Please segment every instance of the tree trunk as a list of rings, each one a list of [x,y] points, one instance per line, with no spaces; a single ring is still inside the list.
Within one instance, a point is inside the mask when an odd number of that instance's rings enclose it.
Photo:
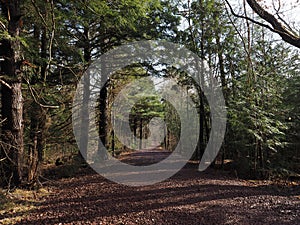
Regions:
[[[199,152],[198,159],[201,159],[204,153],[204,122],[205,118],[204,116],[205,110],[204,108],[203,93],[201,89],[199,93],[200,97],[200,111],[199,120],[200,128],[199,126],[200,131],[199,134],[198,151]]]
[[[137,136],[137,122],[138,124],[137,119],[135,114],[134,117],[134,123],[133,127],[134,139],[133,138],[134,142],[134,146],[136,147],[137,143],[136,144]]]
[[[103,88],[100,91],[99,107],[100,111],[99,125],[99,134],[100,140],[105,148],[101,148],[100,145],[98,150],[101,158],[104,159],[107,157],[106,144],[107,146],[107,95],[108,97],[107,85],[106,62],[102,61],[101,64],[101,84]]]
[[[90,90],[90,76],[89,71],[86,71],[86,73],[83,78],[83,96],[81,108],[81,112],[80,141],[80,153],[82,157],[86,160],[88,156],[88,146],[89,124],[89,119],[90,121],[89,114]],[[83,52],[86,66],[90,65],[91,57],[91,53],[89,37],[89,28],[85,26],[84,30],[84,34],[85,42]]]
[[[37,184],[40,172],[40,165],[43,160],[44,156],[44,151],[46,143],[46,135],[48,131],[50,124],[45,110],[37,103],[33,100],[31,104],[30,113],[30,140],[31,142],[28,147],[28,173],[27,178],[28,184],[33,185]],[[40,57],[45,60],[47,59],[47,31],[45,27],[41,28],[37,25],[35,25],[34,30],[34,38],[38,43],[40,53]],[[47,66],[46,62],[41,63],[35,59],[34,64],[39,65],[41,69],[39,76],[32,76],[30,84],[32,85],[39,84],[46,80],[47,72]]]
[[[4,59],[1,63],[1,74],[3,74],[5,85],[2,86],[1,93],[2,113],[2,117],[5,121],[2,125],[2,132],[4,135],[3,139],[6,145],[2,147],[1,154],[7,156],[8,160],[6,160],[5,173],[10,176],[11,179],[7,180],[9,185],[18,185],[22,183],[23,179],[23,154],[24,150],[23,137],[23,105],[21,75],[21,47],[18,39],[20,31],[20,21],[21,17],[20,8],[20,1],[16,0],[11,0],[1,4],[2,8],[2,12],[8,21],[8,31],[10,36],[11,36],[9,40],[3,39],[0,44],[1,44],[0,56]]]
[[[143,135],[143,121],[142,117],[140,117],[139,132],[140,143],[139,148],[141,151],[142,147]]]
[[[32,185],[36,184],[38,181],[39,174],[40,170],[40,164],[43,160],[44,150],[46,143],[46,133],[48,132],[49,124],[50,126],[49,119],[47,116],[46,111],[39,105],[36,103],[32,103],[33,107],[31,108],[30,119],[31,117],[30,128],[30,136],[31,144],[29,145],[28,154],[28,159],[29,157],[28,164],[28,183]]]
[[[215,33],[216,37],[216,42],[218,53],[219,64],[220,74],[221,81],[223,94],[225,101],[226,107],[228,104],[227,98],[228,94],[228,89],[226,80],[225,65],[224,66],[223,50],[220,41],[220,37],[219,35],[221,32],[217,30]],[[224,139],[222,148],[222,160],[221,164],[223,168],[225,158],[225,154],[226,148],[225,149],[226,143],[226,139]]]

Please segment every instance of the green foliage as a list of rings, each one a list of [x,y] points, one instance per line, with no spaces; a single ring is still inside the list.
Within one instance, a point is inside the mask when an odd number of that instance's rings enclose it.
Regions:
[[[57,144],[73,146],[76,150],[72,129],[71,112],[72,100],[78,81],[89,64],[100,55],[121,44],[135,40],[150,39],[164,39],[182,44],[206,61],[214,77],[220,80],[228,109],[228,127],[224,145],[223,158],[235,159],[239,174],[255,176],[278,167],[299,172],[300,126],[300,107],[299,51],[293,51],[282,44],[268,40],[269,35],[264,29],[251,26],[248,31],[246,25],[228,15],[222,1],[217,0],[187,1],[167,0],[163,1],[153,0],[140,1],[136,0],[121,0],[113,1],[93,0],[71,1],[66,0],[56,1],[35,1],[24,1],[23,7],[26,14],[23,19],[24,23],[21,34],[17,39],[22,45],[22,55],[26,62],[22,67],[24,104],[25,147],[28,148],[34,144],[33,134],[41,129],[44,133],[44,150],[52,154]],[[115,98],[126,85],[148,75],[173,78],[180,85],[186,89],[186,94],[191,96],[203,120],[201,130],[202,139],[201,148],[207,143],[210,129],[210,110],[202,90],[183,72],[164,65],[132,65],[115,74],[108,82],[107,110],[109,111]],[[175,146],[180,136],[180,119],[173,106],[153,95],[140,96],[138,88],[131,88],[127,101],[135,103],[131,111],[131,126],[137,126],[133,122],[134,118],[142,118],[145,125],[154,117],[163,118],[167,124],[169,135]],[[8,21],[1,14],[0,19],[0,39],[14,40],[7,31]],[[116,154],[120,153],[124,147],[113,135],[110,123],[107,132],[109,139],[109,148],[114,140]],[[41,115],[46,116],[42,127],[32,128],[33,124]],[[153,80],[143,84],[145,93],[155,88]],[[65,167],[67,177],[69,168],[73,172],[72,168]]]
[[[283,102],[285,87],[286,89],[287,79],[293,72],[290,66],[292,54],[285,46],[279,45],[270,45],[267,41],[261,40],[254,47],[252,60],[254,76],[255,79],[249,80],[249,70],[243,70],[248,72],[241,75],[234,82],[234,93],[229,102],[229,143],[235,155],[231,156],[238,160],[245,156],[249,158],[251,167],[255,175],[259,175],[259,170],[275,166],[275,162],[278,156],[285,152],[288,127],[286,123],[286,106]],[[243,64],[239,64],[239,68],[242,68]],[[247,65],[247,60],[243,65]]]
[[[242,176],[261,176],[261,169],[274,167],[288,159],[280,156],[287,154],[295,154],[295,145],[293,144],[294,152],[288,152],[288,142],[295,144],[298,130],[294,127],[297,120],[286,122],[289,115],[294,114],[289,118],[296,118],[292,107],[297,107],[297,103],[288,104],[286,100],[287,89],[292,91],[291,95],[299,99],[297,82],[295,82],[295,74],[299,74],[299,63],[297,63],[297,53],[293,52],[283,44],[273,43],[267,39],[268,35],[264,29],[253,26],[246,30],[246,26],[228,15],[221,1],[207,0],[203,1],[190,1],[181,5],[186,29],[180,31],[180,36],[176,38],[201,57],[206,60],[214,76],[220,79],[228,109],[228,123],[224,146],[223,158],[235,159],[238,170]],[[293,87],[288,87],[291,80],[295,83]],[[205,106],[205,111],[209,113],[208,107]],[[292,127],[297,130],[291,133]]]

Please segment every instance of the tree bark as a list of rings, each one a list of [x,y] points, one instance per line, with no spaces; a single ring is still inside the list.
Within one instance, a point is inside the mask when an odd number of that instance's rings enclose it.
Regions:
[[[2,132],[4,135],[3,139],[6,144],[1,150],[1,154],[5,154],[9,159],[6,164],[5,171],[7,175],[10,174],[9,185],[18,185],[22,183],[23,179],[23,157],[24,150],[23,137],[23,99],[22,95],[21,52],[21,47],[20,42],[18,39],[20,32],[20,24],[21,19],[20,2],[19,0],[11,0],[1,4],[2,8],[2,12],[8,21],[8,31],[10,38],[1,40],[1,45],[0,56],[4,59],[1,63],[1,74],[3,75],[6,86],[3,85],[1,91],[2,117],[5,121],[2,125]]]

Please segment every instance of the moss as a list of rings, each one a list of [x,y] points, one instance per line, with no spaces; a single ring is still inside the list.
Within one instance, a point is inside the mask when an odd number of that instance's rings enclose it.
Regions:
[[[5,192],[5,191],[0,189],[0,224],[14,224],[18,222],[28,213],[35,209],[38,204],[39,204],[40,200],[43,196],[45,196],[49,195],[49,191],[43,188],[36,191],[30,191],[21,189],[17,189],[10,193]]]

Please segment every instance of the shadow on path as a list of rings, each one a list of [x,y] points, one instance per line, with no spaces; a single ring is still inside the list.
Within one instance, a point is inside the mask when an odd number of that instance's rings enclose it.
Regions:
[[[247,182],[234,179],[224,173],[210,169],[202,173],[198,172],[195,168],[187,166],[170,179],[154,185],[141,187],[130,187],[114,183],[94,173],[89,173],[79,177],[56,181],[52,187],[55,191],[54,195],[49,196],[39,205],[37,209],[30,212],[19,224],[147,224],[273,224],[300,224],[300,210],[299,187],[292,192],[279,192],[269,186],[250,186]],[[121,160],[133,163],[148,163],[164,157],[168,154],[163,152],[147,151],[128,155]]]

